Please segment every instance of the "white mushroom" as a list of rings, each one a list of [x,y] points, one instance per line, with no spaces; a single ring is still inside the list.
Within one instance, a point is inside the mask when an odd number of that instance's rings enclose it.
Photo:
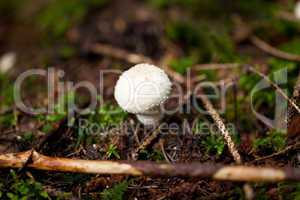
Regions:
[[[171,89],[171,83],[166,73],[161,69],[153,65],[147,64],[138,64],[123,73],[119,78],[115,87],[114,95],[117,102],[121,108],[130,113],[136,114],[139,121],[145,125],[149,125],[154,126],[159,122],[162,117],[160,106],[168,97],[170,93]]]
[[[300,19],[300,1],[297,1],[296,5],[295,3],[294,11],[295,17],[298,19]]]
[[[6,53],[0,57],[0,73],[4,73],[8,72],[11,68],[13,68],[16,62],[16,54],[13,52],[9,52],[7,53]]]

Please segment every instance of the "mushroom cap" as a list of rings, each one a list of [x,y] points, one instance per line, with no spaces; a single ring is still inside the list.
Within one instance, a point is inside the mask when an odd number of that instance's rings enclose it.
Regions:
[[[116,100],[120,107],[121,107],[127,112],[136,114],[149,112],[162,103],[167,99],[170,93],[172,84],[167,75],[162,69],[153,65],[147,64],[137,64],[126,71],[120,76],[117,82],[115,87],[114,94]]]

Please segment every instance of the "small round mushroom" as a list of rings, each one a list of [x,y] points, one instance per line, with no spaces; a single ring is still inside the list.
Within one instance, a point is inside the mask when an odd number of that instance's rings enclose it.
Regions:
[[[294,13],[296,18],[299,19],[300,19],[300,1],[297,1],[294,8]]]
[[[139,121],[145,125],[150,126],[156,126],[162,117],[160,106],[169,96],[171,89],[172,85],[166,73],[160,68],[153,65],[147,64],[138,64],[132,67],[121,75],[115,86],[114,95],[117,102],[122,109],[130,113],[136,114]]]

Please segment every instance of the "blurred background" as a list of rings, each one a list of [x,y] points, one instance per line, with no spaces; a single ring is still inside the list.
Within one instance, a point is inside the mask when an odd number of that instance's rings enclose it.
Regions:
[[[295,63],[287,63],[281,60],[271,58],[254,46],[249,39],[251,34],[254,34],[277,48],[294,53],[300,53],[299,22],[295,13],[296,1],[288,0],[269,1],[255,0],[250,1],[214,0],[189,0],[185,1],[175,0],[147,0],[143,1],[127,0],[118,1],[114,0],[22,0],[2,0],[0,4],[0,54],[13,59],[14,66],[9,73],[12,77],[29,68],[46,68],[50,66],[63,69],[67,76],[75,81],[82,80],[97,81],[98,72],[100,68],[127,68],[128,64],[120,59],[116,59],[96,53],[93,47],[99,43],[126,50],[132,53],[137,53],[151,58],[158,62],[168,56],[167,64],[178,73],[184,74],[187,68],[198,63],[250,63],[269,64],[275,68],[283,64],[296,65]],[[8,71],[6,65],[2,71]]]

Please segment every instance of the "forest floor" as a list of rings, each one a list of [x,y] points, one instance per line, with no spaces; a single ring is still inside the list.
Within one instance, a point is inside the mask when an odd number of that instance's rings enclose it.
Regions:
[[[210,114],[201,114],[191,101],[196,85],[203,82],[216,84],[218,91],[224,92],[224,87],[228,87],[223,99],[219,96],[211,101],[226,126],[232,125],[231,133],[235,147],[245,165],[299,168],[300,160],[299,148],[300,116],[292,105],[284,102],[284,98],[271,85],[252,94],[253,89],[263,78],[261,72],[275,82],[298,106],[300,98],[297,86],[300,70],[300,20],[295,17],[293,11],[295,2],[282,0],[274,1],[200,1],[158,0],[148,1],[122,0],[66,1],[25,1],[21,4],[14,0],[8,3],[0,3],[0,56],[0,98],[0,153],[20,152],[33,149],[46,156],[93,160],[146,160],[158,162],[181,163],[195,162],[232,165],[236,160]],[[137,177],[121,175],[98,175],[75,173],[42,171],[24,168],[19,169],[2,169],[0,173],[0,197],[4,199],[183,199],[244,199],[253,193],[256,199],[300,199],[300,182],[250,183],[212,180],[208,178],[156,177],[143,176]],[[101,78],[100,70],[124,71],[140,61],[150,60],[167,69],[170,77],[183,91],[173,87],[172,96],[165,104],[169,109],[180,108],[177,112],[165,116],[164,123],[179,125],[177,130],[165,130],[143,147],[143,143],[154,131],[141,126],[134,115],[123,112],[117,105],[113,97],[115,84],[120,74],[110,73]],[[32,115],[21,110],[16,104],[13,93],[15,83],[19,76],[30,69],[54,70],[54,96],[55,112]],[[20,91],[24,104],[37,108],[49,106],[46,76],[35,76],[27,78]],[[87,115],[75,114],[70,120],[68,102],[75,100],[78,107],[84,108],[91,100],[88,91],[79,88],[76,93],[69,91],[61,95],[57,85],[68,81],[76,84],[86,80],[98,89],[98,109]],[[276,121],[261,120],[252,110],[273,120],[277,109],[288,111],[288,119],[283,115],[276,116]],[[12,66],[9,70],[4,69],[3,60],[8,54],[13,55]],[[100,129],[95,130],[80,126],[82,120],[91,125],[99,125]],[[206,110],[201,99],[196,99],[197,105]],[[64,72],[63,78],[56,74],[60,70]],[[136,56],[136,60],[129,59],[132,54]],[[191,85],[186,84],[187,79],[192,81]],[[203,131],[205,124],[210,128]],[[207,88],[207,95],[213,92]],[[124,130],[124,124],[131,125]],[[137,156],[132,155],[138,150]]]

